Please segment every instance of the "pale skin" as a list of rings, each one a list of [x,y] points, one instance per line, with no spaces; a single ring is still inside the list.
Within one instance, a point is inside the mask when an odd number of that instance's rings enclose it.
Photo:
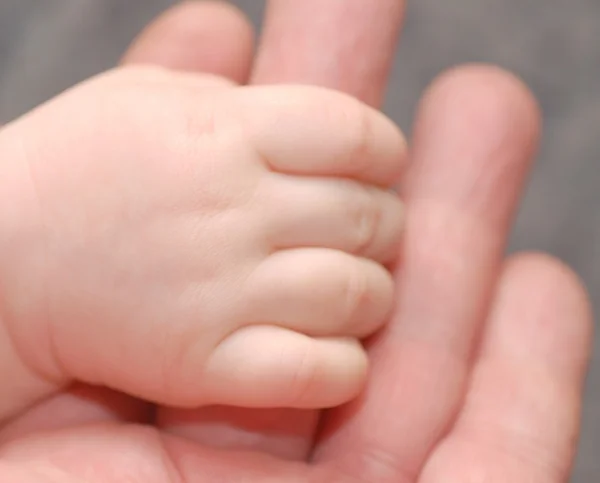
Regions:
[[[383,266],[395,261],[402,234],[403,205],[390,187],[399,180],[406,157],[405,140],[395,125],[376,110],[347,95],[321,88],[304,86],[231,86],[224,78],[168,72],[154,68],[123,68],[86,82],[9,125],[0,136],[0,152],[4,162],[1,218],[7,234],[1,250],[12,255],[1,262],[5,346],[14,349],[15,357],[4,362],[3,373],[15,383],[3,405],[6,417],[21,405],[45,396],[49,380],[62,387],[76,379],[121,390],[164,404],[192,407],[220,404],[237,406],[319,408],[341,405],[357,395],[365,383],[368,361],[359,341],[383,326],[393,306],[394,286],[391,274]],[[74,119],[78,122],[62,124],[59,119]]]
[[[405,233],[396,280],[398,286],[395,308],[388,327],[369,342],[370,378],[365,392],[354,403],[322,414],[320,434],[314,435],[318,412],[303,410],[237,410],[221,407],[190,410],[155,407],[124,393],[78,385],[64,392],[52,391],[44,401],[27,410],[23,388],[3,382],[2,396],[21,401],[19,415],[5,421],[2,436],[0,479],[10,482],[107,482],[128,480],[165,483],[205,481],[472,482],[525,482],[562,483],[568,480],[578,435],[582,385],[590,350],[591,330],[587,296],[574,274],[548,256],[526,254],[503,261],[504,243],[538,136],[538,113],[528,91],[512,77],[494,68],[471,66],[443,75],[427,92],[417,115],[408,169],[401,186],[406,205]],[[248,25],[227,7],[186,3],[150,26],[126,56],[125,62],[157,64],[188,72],[212,72],[241,84],[248,81],[310,83],[343,90],[373,105],[379,102],[403,9],[397,0],[363,1],[280,0],[271,2],[267,34],[254,65]],[[96,361],[95,370],[109,372],[108,363]],[[358,49],[365,61],[358,67],[353,55]],[[327,21],[311,22],[317,9]],[[333,66],[324,60],[334,56],[339,61]],[[98,352],[113,348],[101,342]]]

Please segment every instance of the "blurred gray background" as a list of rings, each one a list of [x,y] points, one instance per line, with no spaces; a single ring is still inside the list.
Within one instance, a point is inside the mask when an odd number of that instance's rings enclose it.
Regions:
[[[409,3],[405,33],[398,53],[385,109],[407,131],[419,93],[440,71],[457,63],[476,61],[492,62],[513,70],[526,80],[541,102],[545,116],[545,132],[541,154],[512,238],[511,249],[543,249],[551,252],[573,266],[587,283],[598,308],[600,300],[600,260],[596,260],[596,246],[600,246],[600,165],[600,0],[417,0]],[[9,120],[74,83],[113,65],[135,34],[158,13],[174,2],[168,0],[0,0],[0,119]],[[600,360],[597,355],[589,378],[582,445],[573,483],[590,483],[600,477]],[[264,5],[260,0],[237,0],[258,25]]]

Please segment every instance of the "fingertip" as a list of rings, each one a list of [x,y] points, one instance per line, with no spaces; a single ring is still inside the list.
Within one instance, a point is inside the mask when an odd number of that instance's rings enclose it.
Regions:
[[[533,164],[540,136],[540,113],[534,98],[525,84],[514,75],[494,66],[480,65],[466,65],[447,71],[434,81],[424,95],[415,122],[412,146],[412,163],[416,168],[410,170],[403,187],[405,195],[425,199],[445,199],[446,205],[451,201],[459,211],[484,220],[486,224],[507,230],[515,210],[527,175]]]
[[[368,358],[362,346],[355,338],[313,338],[297,332],[274,326],[250,326],[237,331],[226,339],[213,351],[205,370],[205,394],[211,396],[210,404],[224,404],[242,407],[284,407],[302,409],[324,409],[345,403],[357,396],[365,384],[368,368]]]
[[[478,84],[501,92],[508,93],[509,97],[525,103],[537,110],[538,106],[536,100],[528,86],[522,78],[516,73],[492,64],[475,63],[461,65],[448,69],[437,77],[430,86],[429,92],[438,88],[456,85],[461,86],[464,84],[474,85]]]
[[[514,271],[524,275],[523,279],[531,277],[536,277],[542,280],[546,280],[546,283],[557,285],[556,289],[568,295],[571,300],[577,305],[583,308],[588,312],[589,306],[589,296],[587,288],[580,276],[567,264],[563,261],[556,257],[546,253],[533,251],[531,252],[524,252],[513,255],[508,261],[507,266],[507,270]]]
[[[244,123],[263,159],[268,160],[272,170],[288,174],[347,177],[382,186],[390,187],[395,185],[407,166],[407,142],[400,128],[384,114],[347,94],[326,88],[302,85],[279,85],[266,87],[252,86],[238,90],[238,102],[245,119]]]
[[[577,360],[575,365],[577,369],[587,365],[591,353],[593,338],[593,322],[591,302],[588,291],[583,281],[575,271],[562,261],[548,254],[533,252],[514,255],[507,263],[500,287],[505,297],[519,301],[513,305],[518,308],[529,306],[542,313],[538,319],[548,324],[539,326],[539,340],[545,340],[549,335],[552,345],[546,349],[553,360],[566,358],[569,366],[573,366],[573,361]],[[520,295],[519,299],[512,298]],[[530,335],[535,339],[535,334]]]
[[[240,9],[228,2],[216,1],[194,1],[188,0],[177,4],[162,14],[139,35],[123,58],[123,64],[156,64],[176,70],[203,72],[226,77],[238,83],[244,83],[247,79],[250,71],[254,47],[254,31],[249,21]]]
[[[449,433],[422,473],[428,482],[450,475],[454,478],[467,474],[485,474],[491,481],[565,481],[571,468],[575,445],[579,432],[584,376],[587,365],[589,341],[587,298],[583,285],[575,273],[562,262],[545,254],[524,253],[511,257],[505,264],[483,342],[471,372],[470,385],[461,411]]]
[[[440,75],[429,87],[423,99],[422,110],[426,114],[431,109],[439,109],[440,104],[448,110],[454,110],[456,104],[460,104],[461,108],[474,110],[478,113],[485,113],[486,118],[494,121],[490,127],[503,127],[514,132],[520,131],[523,138],[534,139],[539,135],[541,119],[541,109],[533,93],[522,79],[514,73],[493,65],[483,64],[467,64],[448,70]]]
[[[236,5],[228,1],[218,0],[185,0],[178,3],[170,9],[165,12],[163,22],[169,22],[176,23],[179,28],[193,36],[199,24],[199,19],[208,20],[215,24],[219,24],[219,28],[226,30],[226,32],[220,32],[223,39],[229,39],[227,33],[234,32],[238,37],[246,40],[250,45],[254,45],[255,32],[246,14]]]

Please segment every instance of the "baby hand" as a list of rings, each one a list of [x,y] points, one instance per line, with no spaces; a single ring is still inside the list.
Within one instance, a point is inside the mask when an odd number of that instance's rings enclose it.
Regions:
[[[140,69],[111,72],[77,87],[5,128],[0,137],[0,229],[4,235],[0,240],[0,335],[10,342],[16,356],[3,358],[0,374],[15,374],[15,383],[30,393],[50,381],[58,386],[75,380],[104,385],[157,402],[187,407],[216,403],[252,407],[328,407],[354,398],[366,379],[367,358],[358,340],[381,328],[392,308],[393,280],[384,265],[395,261],[402,229],[402,204],[389,188],[397,181],[404,165],[405,143],[398,129],[381,114],[345,95],[318,88],[297,86],[235,87],[223,80]]]

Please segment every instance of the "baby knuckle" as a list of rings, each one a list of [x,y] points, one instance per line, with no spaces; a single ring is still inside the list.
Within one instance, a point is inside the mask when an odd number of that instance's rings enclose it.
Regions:
[[[180,206],[189,206],[198,212],[214,214],[245,202],[248,194],[254,186],[252,177],[243,175],[243,157],[231,156],[229,146],[235,146],[238,140],[226,112],[220,113],[220,101],[215,97],[210,99],[205,94],[178,86],[149,84],[135,94],[123,93],[126,98],[122,104],[128,103],[130,123],[138,138],[146,140],[151,146],[144,146],[144,156],[140,156],[148,173],[154,173],[164,183],[178,183],[179,189],[171,194],[181,200]]]
[[[180,95],[176,97],[175,113],[179,118],[178,126],[182,132],[190,142],[195,144],[207,140],[214,140],[219,135],[221,119],[218,114],[219,110],[214,100],[205,99],[204,97],[197,99],[190,99],[190,95]],[[202,105],[201,109],[196,108],[198,105]]]
[[[354,110],[354,114],[350,131],[350,139],[348,155],[352,168],[352,172],[358,175],[362,175],[371,168],[371,156],[369,156],[372,133],[371,117],[367,109],[360,105],[355,105]]]
[[[357,177],[361,177],[372,168],[372,158],[369,154],[371,144],[372,132],[372,121],[368,110],[359,102],[353,99],[346,99],[345,102],[341,102],[336,105],[335,114],[335,124],[342,137],[342,158],[348,173]]]
[[[351,167],[351,171],[359,175],[369,168],[370,164],[369,153],[372,134],[372,121],[369,109],[357,100],[342,94],[337,94],[322,100],[319,110],[329,121],[332,126],[336,126],[337,132],[341,135],[344,161]]]
[[[375,242],[381,218],[381,210],[373,193],[373,190],[363,185],[357,184],[355,196],[350,197],[353,201],[348,208],[353,229],[352,251],[356,254],[363,254],[369,251]]]
[[[314,346],[312,341],[307,339],[305,344],[300,345],[296,348],[295,353],[290,355],[292,362],[291,376],[289,379],[289,392],[293,395],[292,398],[296,404],[301,404],[305,400],[311,389],[318,380],[319,374],[318,364]]]
[[[158,95],[152,96],[155,100],[149,102],[152,108],[152,117],[172,139],[173,142],[177,142],[183,150],[197,150],[198,143],[202,143],[215,137],[218,131],[217,126],[217,112],[214,101],[209,101],[185,89],[173,89],[155,93]]]
[[[362,264],[356,263],[351,266],[346,275],[342,288],[342,293],[340,298],[343,302],[345,309],[345,314],[347,319],[352,319],[356,315],[364,312],[364,307],[369,304],[371,297],[371,284],[367,273]]]
[[[216,99],[208,97],[201,92],[172,83],[166,82],[133,82],[126,82],[115,88],[113,106],[119,106],[135,118],[136,125],[144,127],[153,140],[164,141],[177,144],[183,148],[188,148],[199,141],[214,137],[218,131],[217,126],[220,120],[217,116]]]

